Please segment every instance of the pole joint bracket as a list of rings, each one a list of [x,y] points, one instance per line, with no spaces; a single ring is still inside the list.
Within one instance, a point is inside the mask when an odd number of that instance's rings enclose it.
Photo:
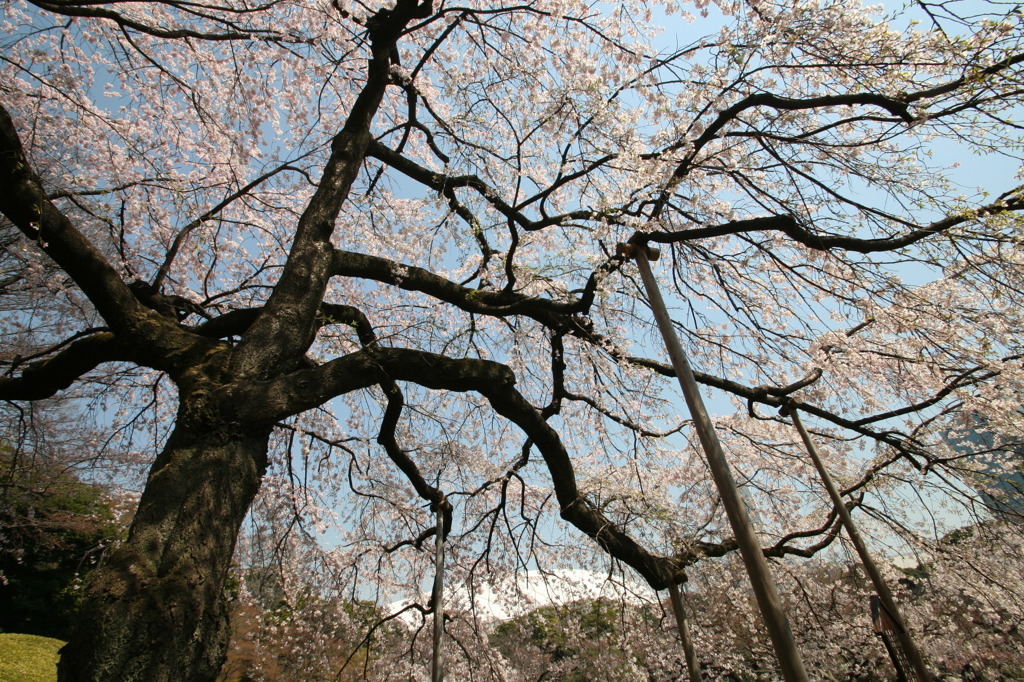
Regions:
[[[636,258],[641,249],[650,261],[657,261],[660,257],[660,249],[659,249],[642,244],[629,242],[630,243],[617,243],[617,255],[628,260]]]
[[[782,403],[779,410],[780,417],[788,417],[802,405],[802,401],[798,398],[789,396],[782,397]]]

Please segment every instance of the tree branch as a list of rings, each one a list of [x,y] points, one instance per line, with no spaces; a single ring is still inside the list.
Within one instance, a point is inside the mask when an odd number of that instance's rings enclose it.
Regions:
[[[682,243],[721,236],[754,232],[779,231],[808,248],[823,251],[837,249],[866,254],[900,249],[937,234],[945,232],[952,228],[987,216],[1024,210],[1024,197],[1016,194],[1022,190],[1018,188],[1006,194],[998,200],[981,207],[946,217],[929,225],[912,230],[901,236],[871,239],[816,233],[805,228],[791,215],[767,216],[733,221],[718,225],[666,232],[639,232],[630,240],[635,242]]]
[[[161,265],[151,283],[159,291],[184,241],[192,231],[200,227],[203,223],[212,219],[233,202],[246,195],[259,185],[285,170],[299,171],[288,164],[283,164],[261,175],[229,195],[179,230],[172,243]]]
[[[447,175],[429,170],[377,141],[373,141],[368,148],[367,153],[423,185],[443,194],[451,199],[450,193],[454,188],[465,187],[475,190],[482,197],[496,210],[524,230],[535,231],[573,220],[592,219],[598,217],[598,213],[585,209],[547,217],[534,221],[501,198],[496,190],[475,175]]]
[[[116,331],[134,328],[145,315],[146,310],[128,288],[105,258],[56,206],[48,199],[40,178],[32,170],[19,138],[13,121],[5,108],[0,105],[0,181],[6,188],[0,195],[0,211],[25,235],[32,240],[66,272],[86,295],[109,326]]]
[[[313,340],[317,313],[328,283],[333,263],[333,250],[330,241],[337,217],[359,172],[372,138],[370,132],[372,121],[381,103],[388,83],[392,56],[399,36],[409,22],[431,11],[430,0],[420,5],[414,0],[398,0],[393,9],[382,8],[367,21],[371,50],[365,85],[356,98],[341,130],[332,141],[331,154],[316,190],[299,219],[295,237],[281,276],[260,316],[247,331],[232,359],[231,368],[236,376],[264,378],[293,369]]]
[[[547,466],[563,518],[595,540],[614,557],[630,565],[656,589],[663,589],[670,584],[684,581],[683,564],[676,558],[651,554],[608,518],[579,491],[570,457],[556,431],[547,424],[541,413],[516,390],[514,373],[503,364],[477,359],[457,359],[415,350],[387,348],[367,348],[329,362],[315,369],[301,370],[275,380],[232,385],[224,389],[224,404],[235,406],[240,420],[274,420],[312,408],[332,397],[387,381],[409,381],[431,389],[478,393],[487,398],[496,412],[519,426],[540,452]]]
[[[212,41],[224,41],[258,39],[286,40],[290,37],[275,32],[263,30],[243,30],[224,20],[217,21],[231,27],[231,30],[220,32],[206,32],[189,29],[167,29],[141,23],[112,10],[96,6],[94,2],[77,2],[73,0],[28,0],[34,5],[44,10],[67,17],[106,19],[115,23],[122,28],[129,28],[158,38],[175,39],[189,38]],[[170,2],[155,3],[175,7],[178,3]]]
[[[18,377],[0,378],[0,400],[38,400],[51,397],[59,391],[67,388],[79,378],[102,363],[132,359],[131,354],[110,332],[102,332],[74,341],[53,357],[29,363]]]

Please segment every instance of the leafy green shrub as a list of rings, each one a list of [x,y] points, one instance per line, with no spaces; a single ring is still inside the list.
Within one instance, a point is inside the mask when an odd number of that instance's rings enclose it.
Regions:
[[[21,632],[49,637],[68,638],[77,604],[80,580],[98,564],[104,550],[119,534],[110,503],[100,487],[81,481],[74,473],[54,462],[26,461],[25,454],[15,459],[10,448],[0,442],[0,632]]]

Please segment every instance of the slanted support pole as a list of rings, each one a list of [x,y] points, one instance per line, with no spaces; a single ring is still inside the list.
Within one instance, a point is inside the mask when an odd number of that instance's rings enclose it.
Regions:
[[[931,676],[927,669],[923,658],[910,634],[888,587],[869,552],[840,493],[823,463],[809,433],[804,426],[797,410],[800,401],[790,398],[780,410],[780,415],[790,417],[801,437],[846,531],[860,558],[865,570],[874,586],[882,607],[896,625],[897,638],[906,657],[912,667],[917,682],[931,682]]]
[[[444,571],[444,543],[445,539],[444,516],[444,504],[440,503],[436,505],[435,570],[432,598],[433,618],[433,652],[431,670],[431,682],[443,682],[443,647],[444,613],[443,585]]]
[[[669,586],[671,604],[677,624],[679,635],[684,651],[690,682],[701,682],[700,666],[692,640],[686,615],[679,588],[677,584],[673,583]]]
[[[791,629],[761,547],[700,394],[689,362],[680,344],[649,263],[660,255],[658,251],[639,244],[619,244],[619,254],[636,261],[658,325],[663,337],[708,464],[734,534],[757,601],[762,618],[774,648],[784,679],[788,682],[806,682],[808,678]]]

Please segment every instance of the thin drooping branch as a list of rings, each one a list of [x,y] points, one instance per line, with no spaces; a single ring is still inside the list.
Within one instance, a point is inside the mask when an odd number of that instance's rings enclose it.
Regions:
[[[688,174],[697,155],[713,140],[723,135],[722,130],[731,123],[738,120],[744,112],[759,108],[768,108],[783,111],[804,111],[825,109],[838,106],[872,106],[882,109],[890,115],[894,123],[913,124],[923,113],[910,111],[910,105],[919,103],[952,93],[965,87],[969,84],[980,84],[989,78],[1003,75],[1006,71],[1024,61],[1024,54],[1014,54],[986,67],[933,87],[897,95],[889,95],[873,92],[858,92],[795,98],[782,96],[768,92],[760,92],[747,95],[732,105],[720,111],[716,117],[692,143],[678,143],[669,147],[668,151],[692,145],[684,158],[680,161],[669,180],[666,189],[657,204],[652,217],[656,217],[666,205],[668,190]],[[923,114],[923,118],[931,118],[943,115],[943,111],[937,113]]]
[[[280,173],[289,170],[299,170],[287,164],[283,164],[262,174],[239,189],[231,193],[218,203],[195,218],[179,230],[167,252],[164,260],[151,282],[158,292],[167,276],[173,263],[185,240],[193,231],[200,227],[206,222],[212,219],[237,200],[248,195],[253,189]]]
[[[470,188],[484,198],[489,204],[506,218],[522,229],[529,231],[535,231],[574,220],[594,219],[600,216],[597,212],[584,209],[533,220],[503,199],[497,191],[476,175],[448,175],[433,171],[417,163],[377,141],[373,141],[368,148],[368,154],[423,185],[448,196],[454,188]]]
[[[820,527],[804,531],[798,531],[787,534],[781,538],[773,545],[764,549],[764,553],[766,557],[780,558],[787,555],[798,556],[804,558],[810,558],[833,543],[839,536],[842,526],[838,519],[838,512],[833,508],[829,513],[824,523]],[[806,548],[796,547],[791,544],[794,540],[809,537],[817,537],[822,535],[826,536],[814,544]],[[854,501],[850,506],[856,506],[860,502]]]
[[[836,425],[890,446],[920,469],[917,458],[925,455],[921,448],[908,438],[890,430],[883,431],[871,428],[857,420],[848,419],[811,404],[805,404],[803,410]],[[694,372],[696,381],[703,385],[725,391],[743,399],[776,408],[782,407],[785,402],[785,395],[778,395],[778,391],[770,391],[767,386],[750,387],[734,381],[699,372]],[[632,364],[649,368],[666,377],[674,377],[675,373],[670,365],[653,360],[631,356],[624,359]]]
[[[967,72],[963,76],[924,90],[904,95],[904,101],[911,103],[933,98],[952,93],[970,84],[975,85],[983,83],[989,77],[1002,74],[1012,67],[1024,62],[1024,54],[1011,54],[999,61],[986,67]]]
[[[667,431],[659,432],[652,431],[622,416],[616,414],[609,409],[602,406],[594,398],[565,391],[564,395],[565,399],[584,403],[597,412],[616,423],[643,437],[654,438],[664,438],[680,431],[689,424],[689,420],[682,421]]]

